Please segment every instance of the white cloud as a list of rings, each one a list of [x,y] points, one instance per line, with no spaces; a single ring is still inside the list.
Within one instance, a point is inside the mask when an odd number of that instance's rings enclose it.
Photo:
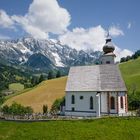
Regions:
[[[7,14],[4,10],[0,10],[0,26],[1,26],[5,28],[13,28],[13,25],[14,23],[9,15],[7,15]]]
[[[124,35],[124,33],[119,27],[115,26],[111,26],[109,29],[109,31],[110,35],[115,37]]]
[[[116,61],[121,61],[119,60],[123,57],[130,56],[134,53],[133,52],[127,49],[122,49],[116,46],[115,49],[116,47],[115,52],[115,53],[117,57],[116,56]]]
[[[18,16],[16,15],[12,16],[12,18],[17,24],[21,25],[26,32],[31,35],[38,38],[47,38],[48,34],[48,33],[59,34],[63,33],[63,32],[67,31],[67,27],[69,26],[70,22],[70,15],[67,10],[59,6],[57,0],[33,0],[33,1],[30,5],[28,13],[24,16]]]
[[[107,33],[105,29],[100,25],[98,26],[87,29],[81,28],[76,28],[72,30],[74,31],[68,31],[68,32],[64,34],[59,36],[59,39],[62,44],[66,44],[67,45],[78,50],[85,49],[83,50],[92,49],[95,51],[102,51],[103,46],[105,43],[106,33]],[[116,46],[115,47],[115,53],[117,57],[116,56],[116,61],[119,61],[121,57],[126,57],[128,55],[132,55],[133,52],[130,51],[126,49],[122,49]]]
[[[102,47],[105,42],[105,36],[106,32],[100,25],[98,26],[87,29],[81,28],[76,28],[71,31],[68,31],[68,32],[64,34],[59,36],[59,39],[61,43],[66,44],[72,47],[73,48],[78,49],[76,50],[87,49],[102,50]]]
[[[127,26],[128,29],[130,29],[132,25],[130,21]]]

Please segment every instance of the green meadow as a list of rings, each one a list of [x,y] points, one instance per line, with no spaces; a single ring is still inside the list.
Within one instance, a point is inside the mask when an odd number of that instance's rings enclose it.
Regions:
[[[13,83],[9,85],[9,90],[16,91],[20,91],[24,90],[24,85],[20,83]]]
[[[129,62],[125,62],[120,64],[120,68],[121,72],[126,84],[129,94],[130,94],[134,91],[136,92],[134,93],[139,93],[140,95],[140,56],[138,59],[127,61]]]
[[[1,121],[0,124],[0,140],[139,140],[140,138],[140,118],[101,118],[103,119],[89,120],[68,121],[57,121],[37,122],[11,122]]]

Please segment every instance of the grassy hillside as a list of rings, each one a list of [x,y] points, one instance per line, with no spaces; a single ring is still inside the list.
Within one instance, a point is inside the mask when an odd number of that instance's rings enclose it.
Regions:
[[[48,80],[43,82],[35,88],[22,94],[18,95],[7,100],[5,104],[7,104],[9,105],[14,101],[21,104],[25,106],[31,106],[34,110],[36,112],[42,112],[42,106],[47,104],[49,108],[50,108],[52,104],[56,99],[61,98],[63,97],[65,93],[64,94],[66,81],[67,78],[65,77],[61,77],[63,78],[52,79],[54,80]]]
[[[16,91],[23,91],[24,89],[24,85],[20,83],[11,83],[13,84],[9,84],[9,90]]]
[[[38,122],[27,123],[15,122],[7,122],[1,121],[0,124],[0,139],[3,140],[138,140],[140,137],[140,132],[139,134],[140,126],[140,119],[138,118],[107,118],[105,119],[92,120],[76,121],[58,121]]]
[[[129,92],[130,95],[133,91],[134,89],[135,93],[140,93],[140,56],[138,59],[127,61],[129,62],[121,63],[120,65],[120,69],[121,71],[127,86],[127,88]]]

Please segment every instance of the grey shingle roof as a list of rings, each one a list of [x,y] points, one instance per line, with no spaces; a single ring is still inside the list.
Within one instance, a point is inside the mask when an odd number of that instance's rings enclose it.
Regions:
[[[99,65],[87,66],[83,66],[71,67],[70,69],[68,78],[66,87],[66,91],[127,91],[126,87],[121,75],[118,65],[113,64],[110,64],[106,65]]]

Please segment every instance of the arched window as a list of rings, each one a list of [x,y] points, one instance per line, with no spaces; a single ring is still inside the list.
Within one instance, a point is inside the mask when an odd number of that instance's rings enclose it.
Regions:
[[[93,109],[93,97],[91,95],[90,100],[90,109]]]
[[[73,94],[71,97],[71,103],[74,104],[75,104],[75,96]]]
[[[115,98],[113,97],[111,97],[111,109],[115,109]]]
[[[120,99],[120,103],[122,110],[123,108],[123,97],[121,95]]]

